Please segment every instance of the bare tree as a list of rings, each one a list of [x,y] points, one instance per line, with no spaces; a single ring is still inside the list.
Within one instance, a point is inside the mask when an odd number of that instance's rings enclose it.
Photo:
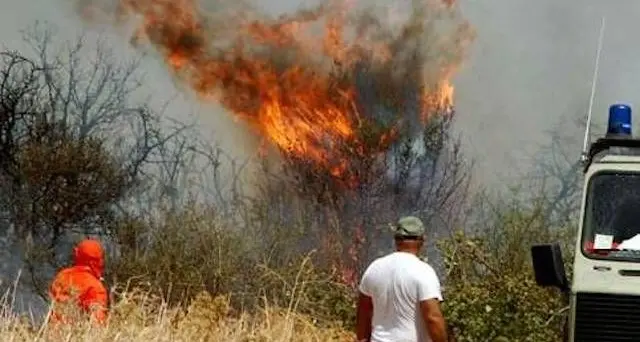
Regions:
[[[389,224],[403,215],[411,214],[421,217],[427,225],[430,242],[462,225],[470,176],[471,163],[465,160],[460,149],[460,140],[452,135],[451,130],[454,115],[443,112],[432,117],[419,135],[401,135],[396,142],[385,151],[353,154],[350,162],[350,176],[357,176],[355,183],[347,183],[347,179],[332,174],[330,170],[308,162],[302,157],[295,155],[285,155],[284,165],[280,165],[277,173],[265,165],[269,181],[264,183],[262,196],[255,201],[258,210],[250,221],[257,234],[262,234],[264,244],[259,250],[270,262],[281,264],[286,261],[282,259],[313,249],[319,249],[320,262],[341,272],[342,280],[353,285],[366,263],[390,247]],[[285,245],[294,246],[286,250],[290,254],[277,256],[273,252]],[[438,257],[436,249],[430,249],[430,257]]]
[[[98,38],[93,49],[84,35],[56,50],[53,30],[37,26],[25,33],[25,41],[33,49],[29,52],[0,51],[0,185],[3,194],[1,198],[5,233],[9,227],[20,242],[26,243],[29,265],[34,277],[38,276],[37,266],[42,262],[56,267],[61,257],[57,249],[69,233],[112,235],[120,219],[134,212],[132,201],[146,192],[154,191],[156,196],[167,196],[170,186],[177,181],[178,168],[188,166],[189,155],[181,155],[189,141],[184,133],[187,127],[179,124],[170,127],[147,104],[146,98],[136,102],[134,98],[142,82],[137,73],[138,60],[120,64],[104,41]]]
[[[581,120],[573,120],[568,123],[562,122],[549,131],[549,142],[543,145],[536,155],[532,159],[534,167],[528,177],[530,185],[539,189],[537,193],[544,197],[537,200],[544,200],[546,209],[545,216],[551,225],[561,227],[575,221],[579,213],[582,175],[582,166],[580,162],[580,152],[585,122]]]

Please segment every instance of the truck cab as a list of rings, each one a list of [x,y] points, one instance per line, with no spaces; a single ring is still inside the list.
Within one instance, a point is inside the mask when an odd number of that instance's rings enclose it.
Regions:
[[[536,282],[541,286],[553,286],[559,288],[566,296],[569,306],[569,312],[564,340],[580,342],[599,341],[640,341],[640,140],[633,139],[631,125],[631,107],[621,104],[610,106],[607,134],[590,145],[588,152],[583,156],[584,177],[580,218],[573,259],[573,275],[571,281],[567,280],[559,243],[533,245],[531,251]]]

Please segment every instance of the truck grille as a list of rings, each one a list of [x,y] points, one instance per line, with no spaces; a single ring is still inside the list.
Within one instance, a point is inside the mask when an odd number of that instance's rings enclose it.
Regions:
[[[640,341],[640,296],[593,293],[577,293],[576,300],[575,333],[575,341],[584,342],[597,341],[601,342],[612,341]]]

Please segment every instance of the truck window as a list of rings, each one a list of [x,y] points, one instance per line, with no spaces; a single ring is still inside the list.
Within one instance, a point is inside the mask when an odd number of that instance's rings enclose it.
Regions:
[[[582,250],[587,257],[617,259],[632,259],[640,261],[640,174],[617,172],[603,172],[595,175],[591,178],[588,186],[582,240]]]

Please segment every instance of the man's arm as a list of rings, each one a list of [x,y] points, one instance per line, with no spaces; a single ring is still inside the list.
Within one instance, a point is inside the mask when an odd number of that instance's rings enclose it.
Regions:
[[[108,293],[105,287],[101,284],[96,284],[96,286],[91,287],[85,297],[85,302],[83,305],[87,311],[91,314],[92,318],[99,324],[104,324],[106,321],[108,313]]]
[[[448,342],[447,327],[440,306],[440,301],[435,298],[420,301],[420,307],[423,320],[430,337],[433,342]]]
[[[358,342],[369,342],[371,337],[372,329],[373,303],[372,298],[360,292],[358,301],[356,318],[357,324],[356,330],[357,338]]]
[[[440,282],[434,270],[429,265],[419,274],[418,283],[418,299],[422,318],[426,329],[433,342],[448,342],[446,323],[441,310],[440,303],[443,299],[442,296]]]

